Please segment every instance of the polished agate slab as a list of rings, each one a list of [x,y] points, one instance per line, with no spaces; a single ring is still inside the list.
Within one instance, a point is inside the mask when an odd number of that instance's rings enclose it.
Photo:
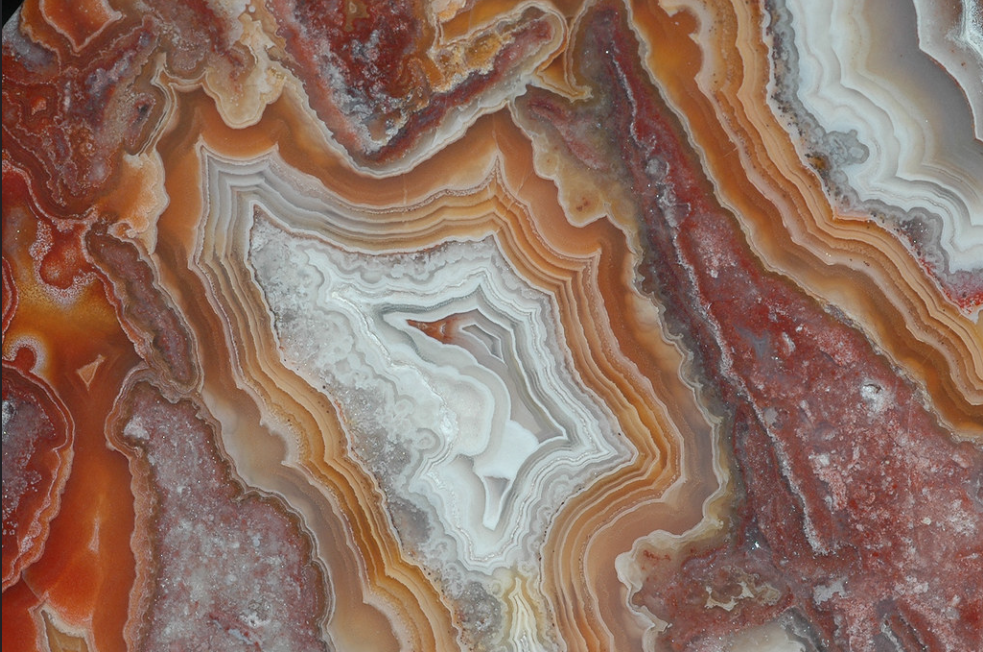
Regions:
[[[25,4],[3,30],[3,642],[12,650],[969,650],[983,647],[983,29],[980,3],[795,2],[521,3],[136,2],[39,0]]]

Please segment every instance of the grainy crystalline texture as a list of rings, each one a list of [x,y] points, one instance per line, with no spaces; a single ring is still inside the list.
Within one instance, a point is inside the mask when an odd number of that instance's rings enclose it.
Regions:
[[[981,3],[865,0],[432,2],[28,0],[3,28],[3,650],[516,651],[941,651],[983,649],[983,51]]]
[[[244,495],[232,480],[218,457],[212,428],[188,401],[173,404],[146,384],[138,384],[124,394],[113,439],[131,460],[130,466],[136,482],[135,491],[145,511],[141,519],[151,542],[144,581],[154,588],[140,623],[134,623],[136,646],[149,649],[182,649],[237,650],[250,647],[266,650],[309,650],[326,649],[319,639],[317,623],[323,609],[319,588],[324,578],[309,561],[309,546],[284,513],[256,495]]]
[[[36,380],[26,376],[13,365],[3,366],[2,440],[3,462],[2,468],[3,488],[3,587],[14,584],[22,569],[39,556],[51,517],[57,512],[60,495],[71,461],[71,426],[62,410]]]

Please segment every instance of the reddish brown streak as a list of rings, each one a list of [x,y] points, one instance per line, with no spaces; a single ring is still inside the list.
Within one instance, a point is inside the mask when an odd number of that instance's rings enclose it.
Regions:
[[[875,650],[887,633],[915,649],[979,649],[983,544],[958,521],[964,514],[970,529],[983,515],[983,456],[978,448],[954,442],[923,406],[913,390],[857,330],[780,277],[762,270],[734,219],[717,206],[681,131],[638,63],[638,47],[618,8],[610,5],[593,12],[582,33],[581,58],[594,89],[609,89],[609,94],[587,106],[570,106],[543,93],[534,93],[521,105],[532,115],[554,126],[576,156],[586,163],[604,155],[624,162],[628,183],[643,214],[650,255],[642,268],[647,288],[669,307],[670,325],[695,354],[695,369],[727,423],[725,432],[739,484],[730,533],[680,552],[679,570],[663,556],[648,556],[649,580],[635,599],[671,625],[661,638],[672,650],[692,649],[707,641],[784,615],[798,622],[823,649]],[[598,152],[583,125],[605,124],[611,151]],[[736,600],[734,609],[707,608],[708,596],[721,603]],[[949,617],[954,604],[959,618]]]

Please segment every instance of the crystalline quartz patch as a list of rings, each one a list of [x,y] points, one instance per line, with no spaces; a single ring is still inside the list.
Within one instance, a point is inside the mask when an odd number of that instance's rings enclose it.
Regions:
[[[260,217],[252,230],[248,257],[272,314],[284,364],[340,403],[352,450],[388,494],[410,500],[416,508],[433,514],[434,527],[454,540],[455,553],[437,552],[437,540],[421,542],[423,557],[437,564],[458,558],[466,569],[491,575],[497,569],[532,563],[549,519],[567,493],[625,458],[614,442],[614,419],[578,380],[565,350],[555,309],[546,295],[529,287],[507,266],[493,240],[447,243],[420,253],[377,256],[347,252],[289,234]],[[414,321],[469,317],[476,320],[464,342],[473,350],[433,339],[412,325]],[[481,329],[482,321],[498,327]]]

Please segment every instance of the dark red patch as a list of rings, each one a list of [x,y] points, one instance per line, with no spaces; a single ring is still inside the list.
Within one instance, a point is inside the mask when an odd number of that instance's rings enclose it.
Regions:
[[[579,58],[601,99],[575,108],[539,91],[520,101],[521,108],[561,132],[563,141],[591,145],[573,125],[604,124],[608,140],[601,152],[624,165],[626,182],[638,200],[649,250],[642,269],[646,288],[666,304],[668,325],[694,353],[694,370],[701,375],[706,396],[726,419],[726,435],[739,488],[728,533],[687,549],[644,558],[650,579],[634,599],[671,625],[660,637],[670,649],[681,650],[779,617],[796,623],[824,649],[879,650],[892,639],[909,649],[983,649],[983,636],[977,622],[983,593],[983,453],[968,443],[956,443],[921,402],[912,387],[845,319],[815,302],[786,279],[763,271],[735,220],[718,206],[681,129],[640,66],[637,44],[618,7],[606,5],[590,15],[581,34]],[[590,161],[573,146],[571,152],[586,162]],[[565,112],[565,120],[546,119]]]
[[[123,154],[143,151],[160,125],[165,102],[163,93],[151,82],[156,70],[154,52],[166,52],[168,73],[184,79],[196,79],[207,64],[221,61],[232,80],[247,70],[251,58],[233,43],[224,17],[216,15],[203,0],[153,3],[145,10],[116,20],[77,53],[51,27],[33,15],[32,26],[46,46],[32,41],[14,26],[5,31],[3,46],[3,146],[5,154],[26,168],[34,187],[40,189],[37,200],[45,213],[62,218],[79,217],[88,211],[99,194],[112,185]]]
[[[68,47],[56,54],[28,41],[26,36],[3,40],[3,139],[5,152],[27,168],[37,187],[48,189],[37,198],[45,212],[63,217],[79,216],[89,209],[94,199],[113,177],[124,150],[135,151],[143,146],[153,122],[151,118],[162,98],[147,82],[137,83],[156,45],[157,35],[149,19],[141,23],[117,23],[77,56]],[[33,53],[26,57],[21,50],[30,47]]]
[[[153,270],[134,244],[117,239],[106,233],[105,225],[97,224],[86,234],[86,245],[101,273],[114,289],[110,296],[120,314],[120,320],[141,357],[166,377],[189,389],[196,381],[197,371],[190,331],[158,285]]]
[[[272,7],[290,58],[287,64],[303,83],[314,109],[342,146],[361,162],[387,163],[404,155],[451,112],[466,107],[480,95],[492,89],[513,74],[520,64],[553,36],[551,27],[540,10],[528,9],[509,34],[512,40],[498,55],[488,72],[473,72],[448,90],[440,91],[432,87],[431,78],[438,64],[427,55],[435,37],[432,27],[418,18],[428,11],[419,3],[366,3],[331,0],[312,1],[274,0]],[[371,145],[365,137],[378,141]]]
[[[22,571],[40,556],[47,538],[49,521],[57,514],[60,503],[60,493],[68,474],[72,457],[72,427],[67,413],[42,381],[4,361],[2,376],[3,425],[2,458],[3,518],[2,545],[3,591],[19,580]]]

